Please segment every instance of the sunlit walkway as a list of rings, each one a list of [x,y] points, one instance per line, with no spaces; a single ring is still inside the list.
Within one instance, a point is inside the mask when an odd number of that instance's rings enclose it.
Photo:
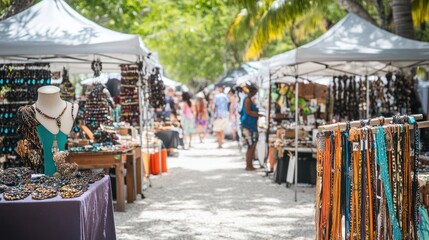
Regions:
[[[238,151],[236,143],[228,142],[223,149],[217,149],[213,138],[208,138],[205,144],[195,143],[191,150],[181,150],[179,158],[168,158],[169,173],[159,177],[152,177],[152,187],[145,192],[147,199],[139,200],[133,204],[127,204],[126,213],[115,212],[116,227],[118,239],[235,239],[314,239],[315,234],[313,221],[314,209],[314,188],[300,189],[298,203],[294,202],[294,193],[292,189],[286,189],[284,185],[273,184],[262,172],[244,172],[245,163]]]

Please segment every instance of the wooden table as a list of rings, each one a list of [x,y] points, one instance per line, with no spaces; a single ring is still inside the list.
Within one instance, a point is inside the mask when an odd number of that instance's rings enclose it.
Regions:
[[[124,179],[124,166],[127,161],[127,154],[133,151],[135,149],[131,148],[129,149],[116,151],[94,152],[70,152],[67,161],[77,163],[80,169],[108,168],[115,168],[116,180],[116,199],[117,201],[116,210],[121,212],[125,211]],[[128,183],[127,189],[134,189],[134,182],[133,180]],[[132,174],[134,170],[130,168],[127,172],[127,179],[135,175],[128,176],[128,174]]]
[[[143,197],[142,186],[144,174],[144,165],[142,155],[142,150],[140,146],[136,147],[135,147],[133,153],[136,164],[135,166],[136,178],[136,193],[141,195],[142,199]]]

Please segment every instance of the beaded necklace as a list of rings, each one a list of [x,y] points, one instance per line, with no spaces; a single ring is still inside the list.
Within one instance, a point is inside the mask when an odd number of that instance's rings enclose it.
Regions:
[[[395,240],[402,240],[401,232],[394,210],[393,205],[392,194],[390,186],[389,175],[387,169],[387,158],[386,153],[385,136],[383,127],[377,126],[376,139],[375,143],[376,147],[376,159],[378,166],[379,164],[383,185],[389,211],[389,216],[393,230],[393,236]]]
[[[420,131],[414,117],[409,117],[408,120],[409,124],[414,124],[414,135],[413,156],[412,165],[413,169],[412,188],[412,197],[411,204],[412,206],[410,219],[412,222],[414,237],[416,239],[418,235],[419,226],[418,211],[420,203],[419,194],[418,174],[419,157],[420,147]]]
[[[36,106],[35,107],[36,111],[41,115],[46,118],[53,120],[55,120],[57,125],[60,130],[61,126],[61,118],[62,116],[65,112],[67,108],[67,102],[64,108],[60,114],[59,113],[58,117],[53,117],[48,115],[44,113]]]
[[[347,124],[347,128],[346,132],[343,133],[343,141],[345,149],[345,156],[344,160],[345,172],[345,179],[344,177],[345,183],[345,235],[346,239],[350,239],[350,206],[351,208],[350,200],[351,202],[350,193],[351,176],[350,161],[349,148],[348,137],[349,135],[347,131],[349,127],[349,124]]]

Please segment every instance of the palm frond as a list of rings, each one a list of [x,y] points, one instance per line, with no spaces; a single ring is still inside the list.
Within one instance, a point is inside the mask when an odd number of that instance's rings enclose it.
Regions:
[[[262,3],[267,1],[259,0],[231,0],[231,2],[235,5],[240,7],[241,8],[246,9],[251,13],[257,12],[261,4],[264,4]]]
[[[325,16],[324,12],[319,9],[312,9],[310,12],[304,15],[300,16],[296,19],[297,22],[294,27],[294,31],[293,32],[298,41],[300,41],[306,37],[307,36],[312,34],[317,31],[321,31],[324,32],[327,30],[326,27]]]
[[[412,3],[412,17],[414,26],[420,26],[422,23],[429,22],[429,0],[413,0]]]
[[[247,30],[249,28],[248,21],[249,15],[246,9],[242,9],[236,16],[233,21],[228,28],[226,36],[226,40],[230,42],[238,38],[236,37],[241,35],[240,34],[243,30]]]
[[[252,37],[249,42],[244,55],[245,60],[257,59],[260,56],[267,44],[282,37],[287,30],[295,23],[295,19],[304,15],[313,9],[327,4],[330,0],[317,0],[313,1],[293,0],[274,0],[266,12],[261,18]]]

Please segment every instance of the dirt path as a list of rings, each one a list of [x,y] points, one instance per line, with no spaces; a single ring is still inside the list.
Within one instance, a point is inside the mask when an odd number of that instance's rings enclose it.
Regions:
[[[314,188],[299,189],[299,201],[294,203],[294,191],[282,185],[275,184],[261,172],[244,172],[244,161],[239,153],[235,143],[227,142],[223,149],[217,149],[213,138],[208,138],[204,144],[195,144],[191,150],[181,150],[179,158],[168,158],[168,174],[151,178],[153,187],[145,191],[146,199],[138,201],[132,204],[127,204],[125,213],[114,212],[118,239],[130,240],[151,239],[290,239],[314,239],[315,235],[313,219],[314,211]]]

